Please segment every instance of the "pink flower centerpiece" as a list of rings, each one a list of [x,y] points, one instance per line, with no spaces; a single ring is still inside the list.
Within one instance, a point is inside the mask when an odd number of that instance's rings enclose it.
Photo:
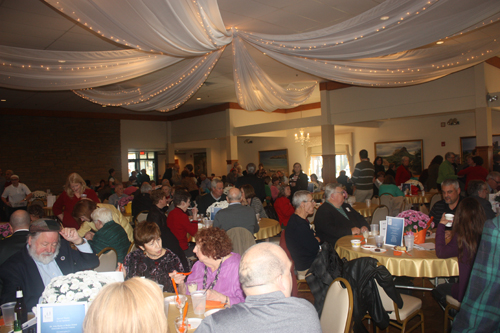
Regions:
[[[12,231],[11,226],[9,223],[3,223],[5,224],[0,224],[0,240],[2,240],[11,236],[12,235]]]
[[[429,227],[434,228],[434,223],[433,221],[429,223],[430,219],[429,216],[419,211],[411,210],[407,210],[397,215],[397,217],[405,219],[405,223],[404,234],[412,234],[415,236],[414,243],[419,244],[424,243],[427,230]]]

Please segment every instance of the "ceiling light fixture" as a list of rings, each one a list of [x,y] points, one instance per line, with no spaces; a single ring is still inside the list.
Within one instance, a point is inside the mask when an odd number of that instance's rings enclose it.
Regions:
[[[64,63],[67,61],[63,60],[58,60],[59,63]]]
[[[6,99],[1,99],[0,101],[2,102],[6,102]]]
[[[383,16],[379,19],[384,21],[389,19],[391,17],[387,16]]]
[[[439,45],[444,43],[444,41],[439,41],[435,43]]]
[[[199,101],[202,99],[199,97],[197,98],[195,99]]]
[[[301,143],[301,145],[304,145],[305,142],[309,142],[310,141],[310,137],[308,132],[306,137],[305,135],[304,137],[304,130],[301,128],[299,131],[300,137],[296,132],[295,135],[295,143]]]

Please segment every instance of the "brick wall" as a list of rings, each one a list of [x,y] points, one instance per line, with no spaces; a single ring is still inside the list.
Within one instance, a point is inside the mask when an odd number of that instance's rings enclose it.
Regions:
[[[116,169],[115,179],[121,179],[120,121],[111,119],[93,119],[26,116],[0,115],[0,168],[4,171],[10,168],[20,177],[20,181],[28,186],[31,191],[38,190],[45,191],[50,188],[52,192],[58,194],[62,191],[68,175],[73,172],[79,173],[84,179],[89,180],[94,184],[104,178],[107,182],[109,168]]]

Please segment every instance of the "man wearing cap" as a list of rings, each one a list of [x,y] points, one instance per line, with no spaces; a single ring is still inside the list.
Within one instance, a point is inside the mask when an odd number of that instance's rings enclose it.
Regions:
[[[19,209],[23,209],[26,210],[28,201],[32,196],[32,194],[28,187],[24,184],[19,182],[19,175],[11,175],[10,180],[12,181],[12,185],[5,188],[2,195],[2,200],[6,206],[7,210],[7,218],[10,219],[10,215],[15,211]]]
[[[63,228],[56,220],[40,219],[32,223],[30,227],[26,246],[20,251],[9,258],[5,263],[0,266],[0,278],[3,282],[3,287],[0,299],[0,304],[16,301],[16,287],[22,287],[25,303],[29,310],[38,303],[44,289],[50,282],[52,278],[94,268],[99,265],[99,260],[85,239],[81,238],[75,228]],[[71,242],[75,245],[77,250],[71,249]]]

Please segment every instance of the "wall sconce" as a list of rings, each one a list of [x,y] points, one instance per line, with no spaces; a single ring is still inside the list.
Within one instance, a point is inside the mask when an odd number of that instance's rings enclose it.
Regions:
[[[458,118],[450,118],[447,123],[449,125],[458,125],[460,124],[458,120],[456,119]]]

